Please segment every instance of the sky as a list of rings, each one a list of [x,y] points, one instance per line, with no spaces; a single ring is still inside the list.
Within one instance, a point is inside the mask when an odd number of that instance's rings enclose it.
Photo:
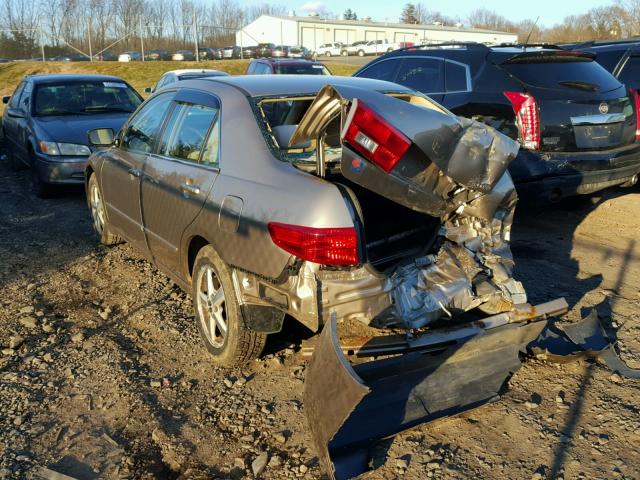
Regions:
[[[537,0],[535,3],[515,0],[484,0],[480,3],[476,0],[456,0],[439,2],[417,1],[413,3],[422,3],[431,9],[452,17],[459,16],[465,20],[470,12],[481,6],[494,11],[513,21],[519,21],[527,18],[534,19],[540,15],[539,25],[549,27],[561,22],[568,15],[584,13],[593,7],[611,4],[611,0],[566,0],[562,1],[552,0]],[[301,2],[286,2],[286,6],[291,6],[297,15],[305,15],[312,11],[326,11],[341,14],[345,9],[350,8],[356,12],[359,17],[371,16],[373,20],[394,22],[398,21],[403,5],[408,2],[404,0],[387,1],[375,0],[310,0]],[[276,0],[271,0],[271,3],[280,3]]]

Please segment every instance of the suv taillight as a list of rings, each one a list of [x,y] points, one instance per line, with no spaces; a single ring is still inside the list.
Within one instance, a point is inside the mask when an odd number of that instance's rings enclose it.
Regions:
[[[325,265],[355,265],[359,264],[357,234],[355,228],[351,227],[341,228],[318,228],[280,223],[271,221],[268,225],[269,232],[274,243],[286,251],[304,260]]]
[[[391,125],[362,101],[354,98],[352,108],[346,122],[344,130],[344,140],[355,150],[369,160],[376,164],[386,172],[390,172],[410,147],[411,141],[401,132]]]
[[[634,99],[636,116],[636,127],[635,138],[640,140],[640,92],[633,88],[629,88],[630,93]]]
[[[538,150],[540,146],[540,126],[538,105],[534,97],[528,94],[520,92],[504,92],[504,94],[511,103],[514,112],[516,116],[516,123],[519,130],[522,144],[523,147],[532,150]]]

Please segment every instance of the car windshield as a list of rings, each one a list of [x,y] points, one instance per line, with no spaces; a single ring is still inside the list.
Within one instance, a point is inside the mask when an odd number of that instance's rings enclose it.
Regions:
[[[322,65],[275,65],[275,74],[291,74],[314,75],[331,75],[327,68]]]
[[[137,93],[124,82],[115,80],[108,81],[86,81],[45,84],[37,86],[34,97],[34,115],[40,116],[74,114],[84,114],[92,112],[133,112],[140,104],[142,100]]]

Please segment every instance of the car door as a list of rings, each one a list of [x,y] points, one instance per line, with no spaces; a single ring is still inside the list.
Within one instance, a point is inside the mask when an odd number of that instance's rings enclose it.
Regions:
[[[7,110],[4,116],[2,125],[6,140],[8,141],[10,148],[14,154],[17,154],[16,150],[17,146],[17,135],[19,107],[20,98],[23,90],[27,82],[23,81],[16,89],[11,97],[7,106]]]
[[[30,164],[33,160],[29,155],[28,144],[30,136],[30,124],[31,104],[33,88],[33,83],[26,80],[24,88],[20,96],[17,109],[19,115],[14,118],[15,131],[13,134],[15,144],[14,149],[14,153],[25,162]]]
[[[414,56],[416,57],[405,57],[396,75],[395,82],[421,92],[427,95],[435,101],[441,103],[443,99],[445,90],[444,73],[444,63],[443,59],[431,57]]]
[[[165,92],[151,98],[137,111],[122,130],[118,138],[119,148],[106,152],[101,174],[101,180],[105,205],[110,224],[115,230],[141,251],[146,252],[147,246],[143,228],[140,198],[140,190],[144,164],[147,157],[154,149],[161,130],[162,123],[176,92]]]
[[[217,97],[206,93],[182,89],[175,97],[158,146],[156,153],[150,156],[145,166],[142,184],[142,208],[144,228],[148,244],[155,261],[178,275],[180,258],[179,248],[183,232],[196,217],[203,205],[218,175],[219,118],[220,104]]]

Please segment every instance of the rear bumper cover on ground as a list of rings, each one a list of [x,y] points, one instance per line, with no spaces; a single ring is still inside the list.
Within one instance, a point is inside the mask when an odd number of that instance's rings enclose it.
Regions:
[[[498,399],[506,387],[506,382],[520,368],[523,353],[543,354],[549,360],[563,361],[579,358],[598,358],[614,371],[629,378],[640,378],[640,370],[631,369],[622,362],[615,351],[615,346],[605,333],[595,311],[579,322],[570,324],[547,319],[569,306],[561,299],[531,308],[531,322],[505,313],[472,324],[426,333],[422,338],[407,343],[421,349],[408,348],[403,355],[351,365],[345,357],[337,336],[335,316],[325,327],[315,348],[305,381],[304,402],[311,433],[323,467],[331,479],[354,478],[370,469],[370,453],[376,442],[417,425],[461,413]],[[372,356],[380,353],[378,343],[373,349]],[[398,342],[394,341],[392,349],[397,349]],[[402,353],[399,349],[388,353]]]

